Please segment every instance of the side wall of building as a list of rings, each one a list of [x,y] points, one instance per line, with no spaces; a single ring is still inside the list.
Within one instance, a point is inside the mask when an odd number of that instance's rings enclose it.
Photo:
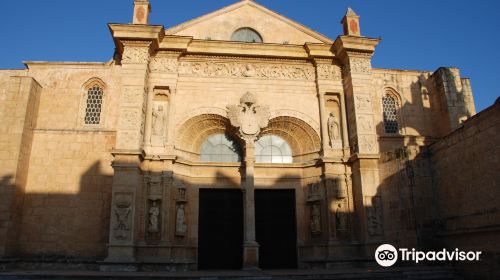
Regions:
[[[15,242],[10,256],[32,256],[36,257],[63,256],[68,257],[102,259],[105,254],[105,246],[109,229],[110,202],[111,198],[110,191],[113,172],[111,167],[112,157],[111,152],[115,142],[115,134],[114,130],[116,119],[115,104],[119,98],[115,70],[112,65],[76,63],[49,64],[30,64],[27,73],[30,79],[35,80],[41,85],[38,94],[39,110],[24,107],[24,114],[33,116],[33,125],[30,135],[23,135],[23,140],[31,143],[25,161],[26,168],[22,200],[15,212],[20,217],[16,224],[18,229]],[[86,85],[93,81],[98,81],[104,86],[103,113],[100,125],[90,127],[84,123],[87,90]],[[14,121],[2,119],[9,123]]]
[[[482,261],[479,265],[472,263],[464,263],[467,272],[476,279],[498,279],[499,273],[497,268],[500,261],[500,199],[500,172],[499,168],[500,142],[500,101],[493,105],[468,120],[458,129],[430,147],[432,154],[432,161],[437,199],[439,209],[437,219],[441,228],[437,237],[443,240],[446,246],[451,249],[482,251]],[[493,277],[495,272],[497,278]]]
[[[27,180],[30,155],[33,137],[33,129],[36,124],[36,119],[39,103],[40,86],[34,79],[25,76],[25,71],[3,71],[0,75],[0,119],[2,123],[0,130],[0,256],[10,256],[15,252],[18,238],[24,194]]]

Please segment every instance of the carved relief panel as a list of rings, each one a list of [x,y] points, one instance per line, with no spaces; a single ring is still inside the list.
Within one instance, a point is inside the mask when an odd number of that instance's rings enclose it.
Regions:
[[[366,211],[366,215],[367,229],[369,235],[374,237],[383,235],[383,222],[382,209],[381,196],[364,196],[364,203]]]
[[[137,46],[133,44],[128,45],[128,43],[124,45],[124,50],[122,56],[122,63],[147,63],[149,59],[149,46]]]
[[[318,64],[317,69],[318,78],[321,79],[337,81],[341,81],[342,80],[342,76],[340,67],[336,65],[326,64]]]
[[[177,73],[178,67],[178,62],[177,58],[165,57],[163,57],[159,56],[161,57],[155,57],[151,58],[151,60],[149,66],[150,71],[154,73],[156,72],[163,73]]]
[[[307,202],[309,210],[309,227],[311,235],[316,236],[321,235],[322,231],[322,219],[321,202],[320,183],[312,183],[308,185],[308,191],[309,193],[307,198]]]
[[[111,229],[112,227],[112,236],[115,240],[120,241],[131,241],[132,222],[133,198],[133,193],[116,193],[114,198],[112,222]]]
[[[249,63],[239,62],[219,62],[206,61],[202,62],[181,62],[179,66],[179,74],[189,76],[214,77],[247,78],[280,79],[303,80],[314,80],[315,78],[314,67],[307,65],[290,65],[268,64],[248,62]]]

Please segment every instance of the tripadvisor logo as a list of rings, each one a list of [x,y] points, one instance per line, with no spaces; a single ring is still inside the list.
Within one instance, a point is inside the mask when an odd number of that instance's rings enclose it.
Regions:
[[[398,258],[402,261],[409,261],[417,263],[424,261],[479,261],[482,251],[461,251],[457,249],[450,251],[443,249],[439,251],[418,251],[414,249],[399,248],[399,251],[393,246],[389,244],[383,244],[378,247],[375,252],[375,259],[380,266],[389,267],[395,264],[398,260]]]

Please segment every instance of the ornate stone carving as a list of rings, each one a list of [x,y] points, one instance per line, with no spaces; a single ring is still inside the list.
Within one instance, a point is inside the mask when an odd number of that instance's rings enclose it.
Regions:
[[[124,87],[123,91],[123,95],[122,99],[124,103],[137,104],[141,103],[143,101],[142,96],[143,98],[143,92],[142,88],[134,87]]]
[[[269,120],[270,114],[269,107],[265,106],[256,106],[257,101],[254,95],[248,92],[240,98],[240,105],[228,105],[228,117],[231,123],[234,127],[239,128],[239,132],[242,138],[247,139],[254,139],[260,133],[261,129],[267,127]]]
[[[118,240],[128,240],[130,237],[130,220],[131,216],[130,214],[132,210],[132,198],[131,194],[116,194],[115,201],[114,213],[115,217],[115,221],[113,229],[113,233],[114,237]]]
[[[310,229],[312,234],[315,235],[321,234],[321,213],[320,204],[318,203],[313,203],[315,204],[311,204],[310,209],[311,213],[310,214]]]
[[[329,202],[331,214],[330,218],[331,223],[333,224],[331,228],[331,235],[338,238],[342,238],[349,237],[345,234],[348,230],[348,220],[349,216],[347,194],[347,189],[345,180],[342,180],[343,175],[334,179],[329,179],[325,182],[332,192],[331,197],[329,197]]]
[[[328,125],[328,130],[330,147],[333,148],[339,148],[340,138],[340,128],[339,123],[334,113],[330,113],[327,123]]]
[[[382,209],[381,199],[380,196],[376,196],[370,197],[366,196],[365,199],[365,203],[367,220],[368,234],[371,236],[378,236],[383,235]]]
[[[149,59],[149,48],[147,47],[131,46],[126,46],[125,45],[124,50],[122,57],[122,63],[147,63]]]
[[[358,111],[371,112],[372,110],[372,104],[371,97],[368,95],[355,95],[355,102],[356,110]]]
[[[151,59],[149,67],[151,72],[174,73],[176,73],[178,69],[178,60],[176,59],[165,57],[155,57]]]
[[[307,203],[309,204],[310,217],[309,221],[310,227],[310,231],[312,235],[318,235],[322,233],[321,224],[321,196],[319,190],[319,183],[313,183],[309,185],[309,194],[307,199]]]
[[[270,119],[272,119],[280,117],[293,117],[302,121],[306,123],[312,127],[318,135],[319,133],[320,135],[320,126],[318,122],[317,122],[308,115],[303,113],[302,112],[291,109],[277,109],[279,110],[274,110],[271,112]]]
[[[151,195],[161,195],[162,191],[162,181],[160,176],[149,176],[146,178],[148,189],[148,194]]]
[[[339,67],[335,65],[323,64],[319,64],[317,67],[318,78],[323,79],[338,81],[342,80],[340,68]]]
[[[335,219],[336,231],[338,232],[347,231],[348,229],[348,217],[347,200],[344,198],[339,200],[335,201]]]
[[[160,218],[159,220],[160,214],[160,209],[159,204],[161,203],[160,200],[151,200],[151,204],[149,208],[148,214],[149,214],[148,232],[151,233],[158,233],[160,230]]]
[[[185,185],[181,182],[177,181],[176,184],[177,188],[176,203],[176,210],[175,231],[175,235],[178,236],[185,236],[187,232],[187,227],[185,210],[185,206],[187,202],[186,193],[186,189]]]
[[[375,136],[373,135],[361,135],[358,138],[359,153],[375,153],[376,151],[376,146]]]
[[[134,109],[126,108],[127,109],[122,109],[120,117],[120,128],[123,129],[136,129],[140,121],[140,117],[141,115],[138,109]]]
[[[205,77],[236,77],[245,78],[249,77],[273,79],[311,80],[315,79],[314,70],[311,66],[301,65],[279,65],[259,64],[230,62],[182,62],[180,64],[179,73],[186,75],[200,76]]]
[[[358,118],[358,127],[361,132],[372,132],[373,128],[373,117],[370,115],[359,115]]]
[[[365,58],[352,57],[350,60],[349,64],[345,66],[345,71],[351,73],[370,73],[371,71],[371,63],[369,58]]]

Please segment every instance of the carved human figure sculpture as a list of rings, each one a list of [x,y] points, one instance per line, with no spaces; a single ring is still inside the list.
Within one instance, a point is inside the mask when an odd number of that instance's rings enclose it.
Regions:
[[[343,201],[339,201],[337,204],[337,206],[335,212],[335,218],[337,232],[338,231],[346,230],[347,228],[347,214],[345,211],[345,205]]]
[[[321,218],[320,205],[317,203],[315,203],[311,205],[311,212],[310,223],[311,233],[314,234],[320,234],[321,232]]]
[[[328,120],[328,130],[330,143],[330,147],[333,148],[334,148],[334,142],[338,140],[339,140],[340,136],[339,124],[334,113],[332,112],[329,117]]]
[[[152,204],[149,210],[149,226],[148,231],[151,233],[155,233],[159,231],[159,218],[160,210],[158,206],[158,204],[156,200],[154,200],[153,199]]]
[[[153,125],[152,134],[155,136],[163,136],[164,134],[164,129],[166,121],[166,115],[164,110],[163,105],[158,105],[158,107],[155,107],[152,114],[153,114]]]
[[[182,203],[178,205],[176,219],[176,235],[184,236],[187,230],[187,227],[185,219],[185,207],[183,203]]]

